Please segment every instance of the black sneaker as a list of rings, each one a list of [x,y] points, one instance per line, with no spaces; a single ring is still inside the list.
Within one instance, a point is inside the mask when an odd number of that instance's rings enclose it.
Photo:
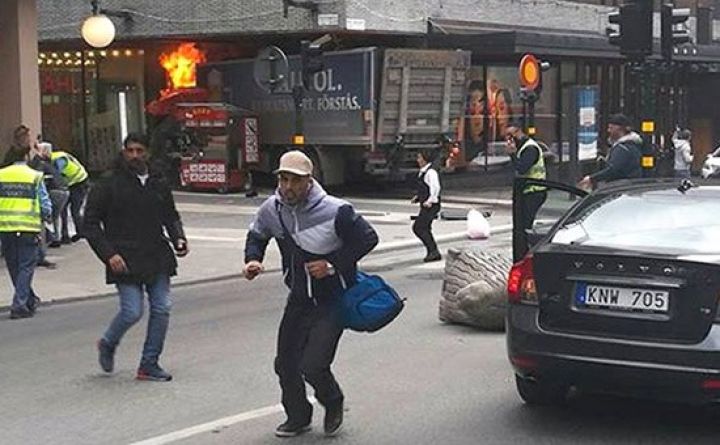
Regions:
[[[78,234],[71,236],[71,242],[74,243],[84,238],[83,237],[83,236]]]
[[[19,310],[11,310],[9,319],[20,319],[31,318],[34,316],[34,312],[31,311],[26,309],[23,309]]]
[[[329,437],[339,434],[342,428],[343,418],[343,402],[341,399],[340,401],[327,406],[324,419],[324,434]]]
[[[275,431],[275,436],[285,438],[298,436],[311,430],[311,421],[309,420],[305,422],[299,422],[288,420],[277,427]]]
[[[45,259],[46,260],[39,261],[37,264],[38,267],[43,267],[48,269],[53,270],[57,268],[57,264],[53,262],[49,261]]]
[[[166,382],[172,380],[172,375],[163,370],[157,363],[153,364],[141,364],[137,371],[136,380],[152,381],[161,381]]]
[[[439,261],[443,258],[439,252],[435,251],[436,252],[429,253],[422,261],[426,263]]]
[[[35,296],[31,296],[27,304],[28,309],[33,315],[37,312],[37,308],[42,300],[39,297]]]
[[[115,348],[109,345],[104,339],[97,340],[98,355],[98,359],[100,366],[104,372],[111,373],[114,369],[114,360]]]
[[[57,248],[61,247],[61,242],[59,241],[51,241],[48,245],[49,248]]]

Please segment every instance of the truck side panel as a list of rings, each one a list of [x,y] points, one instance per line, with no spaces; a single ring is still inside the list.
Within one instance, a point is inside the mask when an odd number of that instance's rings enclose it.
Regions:
[[[371,146],[373,142],[374,98],[375,57],[377,52],[375,48],[324,53],[325,69],[314,75],[312,84],[303,102],[303,112],[305,143],[309,145],[332,145]],[[199,84],[215,93],[215,98],[258,113],[260,117],[260,130],[263,142],[272,145],[290,145],[295,129],[295,111],[291,92],[293,87],[302,83],[299,56],[289,57],[290,75],[274,95],[258,87],[253,76],[253,59],[203,65],[199,70]]]

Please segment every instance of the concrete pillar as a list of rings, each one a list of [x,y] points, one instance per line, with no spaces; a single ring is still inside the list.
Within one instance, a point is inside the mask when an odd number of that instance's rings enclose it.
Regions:
[[[22,123],[30,127],[35,134],[41,132],[40,91],[39,85],[38,56],[37,7],[36,0],[0,0],[0,29],[2,33],[0,40],[0,153],[4,153],[11,143],[13,129]]]

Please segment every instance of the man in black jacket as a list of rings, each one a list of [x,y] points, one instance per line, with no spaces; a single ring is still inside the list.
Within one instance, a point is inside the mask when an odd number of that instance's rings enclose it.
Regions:
[[[616,114],[609,117],[607,130],[611,147],[608,154],[607,163],[605,168],[591,175],[586,176],[577,184],[581,188],[589,188],[601,182],[609,182],[624,179],[642,178],[642,168],[641,161],[643,140],[639,135],[631,130],[632,125],[629,118],[622,114]]]
[[[276,239],[281,252],[285,280],[290,292],[282,321],[279,329],[275,370],[279,378],[287,421],[277,427],[275,434],[280,437],[296,436],[310,430],[312,406],[306,398],[305,380],[315,389],[316,399],[325,407],[324,430],[328,437],[337,434],[342,426],[344,396],[331,371],[331,365],[344,328],[339,316],[338,303],[344,287],[355,285],[356,263],[374,248],[378,241],[377,233],[347,202],[328,195],[312,177],[313,165],[309,158],[299,151],[291,151],[282,156],[278,171],[278,187],[276,193],[262,204],[252,224],[246,240],[244,274],[250,281],[263,271],[262,263],[267,245],[271,238]]]
[[[158,360],[163,348],[169,321],[171,303],[169,293],[170,277],[175,275],[177,266],[175,255],[182,257],[189,252],[180,217],[176,209],[170,188],[163,177],[148,169],[146,136],[131,133],[125,140],[121,158],[113,172],[91,191],[86,207],[84,223],[85,234],[94,252],[106,266],[106,279],[109,284],[116,284],[120,298],[120,310],[98,343],[100,366],[106,372],[113,372],[115,350],[126,331],[142,317],[144,292],[148,293],[150,312],[147,335],[137,376],[139,380],[169,381],[173,377],[159,366]],[[169,236],[175,250],[174,254],[164,234],[164,229]]]

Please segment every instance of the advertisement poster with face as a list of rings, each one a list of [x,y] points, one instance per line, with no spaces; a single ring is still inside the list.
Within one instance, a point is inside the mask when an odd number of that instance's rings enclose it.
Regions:
[[[520,117],[522,108],[516,96],[519,89],[519,82],[517,78],[517,69],[511,66],[493,67],[487,67],[487,80],[483,75],[483,66],[474,66],[467,72],[466,101],[466,109],[464,127],[465,152],[468,159],[485,164],[485,155],[493,158],[497,156],[507,159],[504,152],[505,136],[507,126],[512,119]]]

